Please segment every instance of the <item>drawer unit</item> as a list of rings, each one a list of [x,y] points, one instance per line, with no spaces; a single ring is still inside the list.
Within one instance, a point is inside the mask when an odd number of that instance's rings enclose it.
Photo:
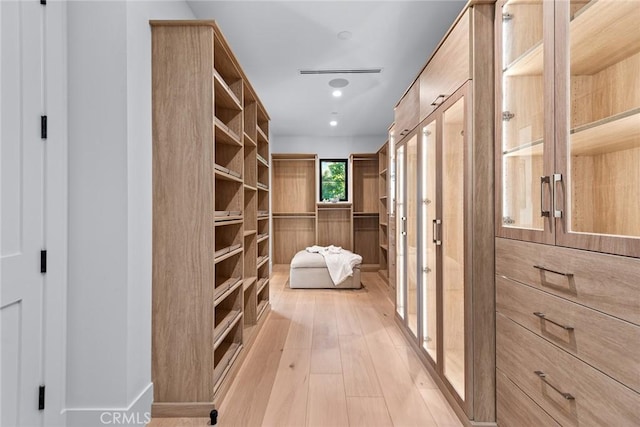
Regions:
[[[497,334],[496,345],[496,366],[547,413],[562,425],[575,426],[640,426],[640,395],[566,352],[560,349],[499,313],[496,317]]]
[[[603,312],[640,326],[640,259],[605,254],[501,238],[496,238],[496,275],[507,277]]]
[[[498,369],[496,373],[497,413],[497,422],[500,427],[513,427],[534,426],[559,427],[559,424],[545,412]]]
[[[406,93],[395,108],[395,130],[397,134],[395,141],[398,142],[402,140],[408,133],[418,125],[420,112],[420,86],[416,81]]]
[[[496,307],[497,311],[568,352],[574,355],[640,393],[640,327],[576,304],[511,280],[498,276],[496,280]]]
[[[447,36],[442,43],[419,76],[420,96],[420,122],[424,119],[467,81],[471,78],[470,61],[470,16],[471,10],[467,10],[458,23]]]

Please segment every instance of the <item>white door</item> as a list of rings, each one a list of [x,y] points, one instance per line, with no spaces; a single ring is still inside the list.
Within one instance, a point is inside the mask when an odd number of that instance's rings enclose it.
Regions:
[[[38,1],[1,1],[0,6],[0,249],[0,426],[42,426],[42,411],[38,409],[40,385],[43,377],[42,366],[42,317],[44,276],[41,272],[40,258],[43,247],[43,182],[44,142],[41,138],[40,125],[43,101],[42,80],[43,66],[42,7]]]

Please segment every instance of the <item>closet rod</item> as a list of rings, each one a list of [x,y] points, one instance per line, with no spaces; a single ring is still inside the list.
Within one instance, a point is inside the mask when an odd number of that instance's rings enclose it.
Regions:
[[[294,158],[272,158],[272,161],[296,161],[294,162],[306,161],[315,162],[315,159],[311,159],[301,158],[300,159]]]
[[[297,218],[306,219],[315,219],[315,215],[311,216],[304,216],[286,215],[275,215],[271,217],[274,219],[278,219],[282,218],[287,219],[299,219]]]

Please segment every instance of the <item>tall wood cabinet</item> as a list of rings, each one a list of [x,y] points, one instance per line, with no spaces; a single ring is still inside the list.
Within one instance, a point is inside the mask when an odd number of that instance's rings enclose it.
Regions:
[[[395,185],[396,316],[406,334],[461,418],[475,422],[495,422],[494,272],[493,183],[493,39],[494,5],[490,2],[469,2],[414,83],[396,107],[396,122],[390,133],[390,141],[394,141]]]
[[[640,32],[636,29],[640,18],[640,3],[633,1],[527,1],[500,1],[496,9],[496,91],[496,338],[497,418],[499,425],[543,424],[548,425],[640,425],[640,362],[637,355],[640,350],[640,221]]]
[[[379,232],[378,230],[379,240],[379,274],[388,284],[389,280],[389,218],[388,203],[389,205],[388,188],[389,184],[388,151],[389,144],[387,140],[380,148],[377,153],[378,157],[378,196]]]
[[[350,155],[351,171],[351,197],[353,205],[353,251],[363,257],[361,269],[368,270],[378,271],[379,267],[379,198],[378,194],[379,186],[378,153],[367,153],[365,154],[354,154]]]
[[[268,116],[219,29],[213,21],[151,21],[152,33],[153,129],[153,246],[152,377],[154,385],[153,416],[207,416],[224,394],[234,372],[258,330],[260,314],[268,307],[268,270],[260,269],[268,255],[268,129]]]

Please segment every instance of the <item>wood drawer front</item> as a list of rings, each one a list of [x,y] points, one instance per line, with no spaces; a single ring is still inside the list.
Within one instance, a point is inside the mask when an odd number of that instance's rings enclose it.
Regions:
[[[471,8],[467,10],[429,61],[419,78],[420,92],[420,122],[425,118],[467,81],[471,78],[470,71],[470,18]]]
[[[508,279],[498,276],[496,280],[496,310],[528,329],[588,363],[638,392],[640,391],[640,327],[612,317]],[[552,322],[574,328],[571,330],[566,330]],[[545,315],[544,319],[533,314],[537,312]]]
[[[504,427],[540,426],[551,427],[559,427],[560,425],[556,422],[522,391],[503,373],[500,370],[496,370],[496,393],[497,415],[497,426]]]
[[[420,93],[419,95],[420,86],[417,81],[414,83],[400,101],[395,109],[395,128],[397,133],[396,138],[396,142],[398,142],[404,138],[407,134],[417,126],[419,122],[420,102]]]
[[[513,279],[633,323],[640,326],[640,259],[598,253],[554,246],[507,239],[496,238],[496,274]],[[538,266],[561,273],[572,273],[572,277],[541,270],[533,266]]]
[[[545,411],[562,425],[575,426],[640,426],[640,395],[583,362],[546,341],[501,314],[497,312],[496,319],[497,330],[496,343],[496,366]],[[570,393],[575,399],[565,399],[554,387],[565,393]],[[544,380],[537,375],[535,371],[542,371],[546,376]]]

